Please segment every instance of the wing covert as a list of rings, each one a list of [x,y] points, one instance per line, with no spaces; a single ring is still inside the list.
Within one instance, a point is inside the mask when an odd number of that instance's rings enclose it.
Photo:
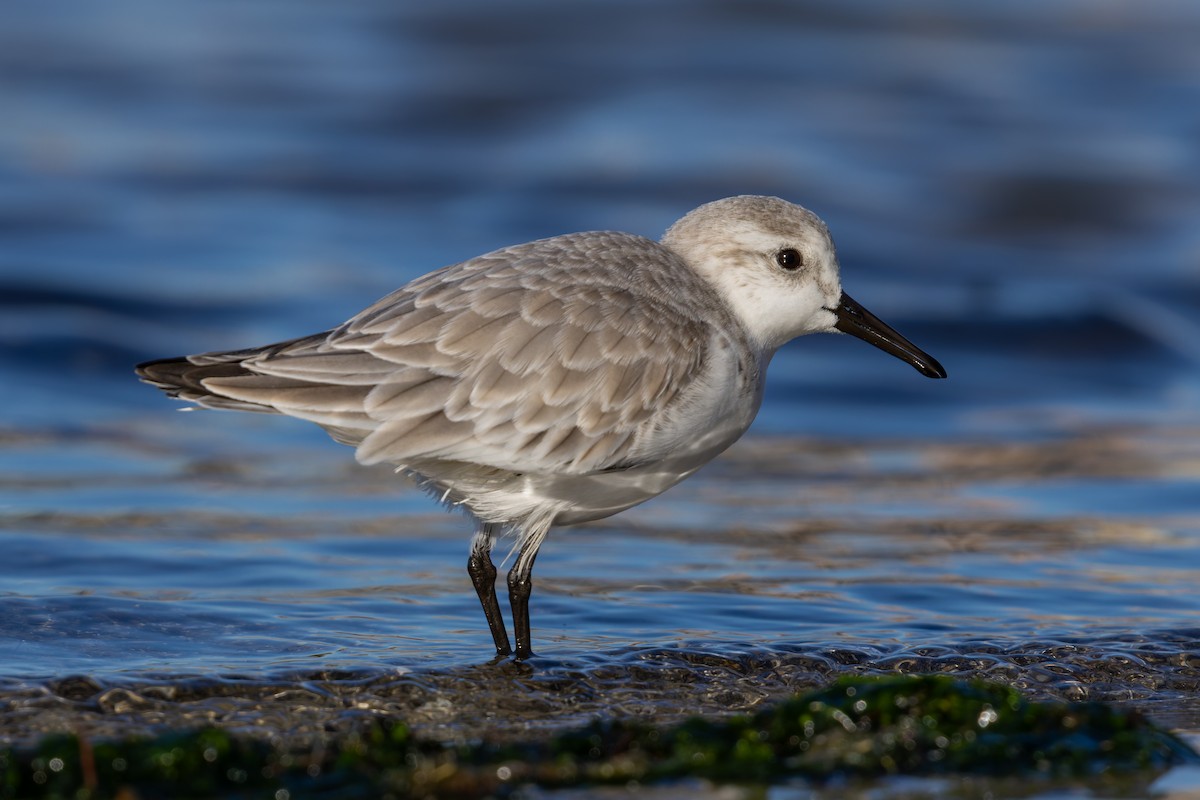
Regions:
[[[516,472],[586,472],[612,467],[631,451],[640,430],[682,395],[700,373],[711,330],[707,321],[686,312],[697,304],[672,302],[671,293],[712,293],[672,252],[639,236],[596,233],[558,237],[513,247],[428,274],[374,304],[320,340],[310,339],[245,360],[246,368],[272,382],[257,390],[243,378],[220,381],[213,388],[236,398],[262,403],[328,427],[340,441],[356,443],[360,462],[402,464],[429,459],[473,462]]]

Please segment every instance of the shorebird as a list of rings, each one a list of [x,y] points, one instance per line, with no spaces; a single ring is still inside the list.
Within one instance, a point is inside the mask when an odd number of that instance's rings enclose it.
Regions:
[[[334,329],[261,347],[150,361],[136,367],[141,379],[195,406],[285,414],[317,423],[339,442],[355,447],[358,462],[391,464],[444,504],[465,510],[476,524],[466,566],[493,636],[497,657],[532,655],[529,615],[533,562],[550,527],[601,519],[655,497],[724,451],[748,429],[761,404],[767,367],[776,349],[798,336],[821,332],[849,333],[903,360],[929,378],[945,378],[943,366],[842,292],[834,244],[825,224],[811,211],[778,198],[740,195],[702,205],[671,226],[659,242],[619,231],[573,233],[507,247],[431,272],[398,289]],[[515,561],[507,577],[516,649],[510,645],[495,588],[494,542],[505,533],[514,536]]]

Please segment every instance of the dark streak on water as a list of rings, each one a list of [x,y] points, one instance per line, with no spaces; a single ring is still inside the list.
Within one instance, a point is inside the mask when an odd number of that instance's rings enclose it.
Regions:
[[[943,671],[1016,683],[1036,695],[1128,702],[1193,735],[1200,730],[1200,356],[1200,190],[1199,11],[1185,3],[1100,4],[912,3],[597,4],[432,6],[121,2],[104,7],[23,4],[0,29],[0,387],[0,742],[24,741],[55,728],[111,735],[197,723],[227,725],[299,742],[334,733],[369,715],[397,714],[448,740],[554,731],[600,713],[674,718],[745,709],[844,672]],[[515,241],[592,227],[656,234],[694,204],[740,192],[778,193],[822,212],[838,237],[847,290],[943,361],[952,379],[933,383],[844,336],[807,339],[780,352],[755,436],[666,497],[601,524],[553,534],[539,562],[533,609],[538,661],[526,666],[486,666],[487,636],[464,573],[468,526],[298,422],[206,413],[183,415],[131,377],[131,363],[150,357],[261,343],[329,327],[419,272]]]

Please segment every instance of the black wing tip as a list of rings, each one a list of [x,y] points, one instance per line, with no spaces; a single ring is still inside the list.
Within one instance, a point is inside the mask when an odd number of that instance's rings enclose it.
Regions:
[[[223,362],[208,364],[198,364],[189,356],[157,359],[140,363],[135,366],[135,373],[143,382],[167,392],[169,396],[177,397],[184,392],[207,395],[212,393],[202,384],[206,379],[236,376],[246,372],[239,362]]]
[[[142,382],[165,391],[172,396],[184,388],[199,388],[192,373],[195,367],[186,357],[176,357],[150,360],[137,364],[134,368],[135,373]]]
[[[149,360],[136,364],[134,368],[135,373],[140,377],[145,378],[155,372],[157,367],[173,364],[187,363],[187,357],[172,357]]]

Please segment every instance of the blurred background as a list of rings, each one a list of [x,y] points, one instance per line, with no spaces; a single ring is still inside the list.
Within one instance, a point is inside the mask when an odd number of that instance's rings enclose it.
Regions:
[[[331,327],[416,275],[506,244],[578,230],[616,229],[654,236],[699,203],[741,193],[776,194],[819,212],[836,235],[846,291],[946,364],[951,379],[933,382],[850,337],[811,337],[786,347],[774,361],[766,405],[748,440],[689,485],[591,529],[555,533],[539,561],[533,616],[539,650],[568,659],[640,659],[648,651],[791,647],[814,658],[836,644],[881,660],[928,645],[969,652],[974,641],[1025,653],[1049,636],[1112,652],[1106,637],[1134,632],[1173,654],[1196,651],[1200,512],[1200,6],[1188,0],[1005,2],[838,0],[342,3],[306,0],[8,3],[0,30],[0,605],[10,687],[77,673],[99,681],[229,671],[261,676],[300,666],[391,670],[481,662],[490,641],[464,572],[468,527],[383,472],[362,470],[317,428],[289,420],[208,412],[183,415],[131,373],[138,360],[266,343]],[[1086,667],[1074,666],[1069,685],[1088,685]]]

